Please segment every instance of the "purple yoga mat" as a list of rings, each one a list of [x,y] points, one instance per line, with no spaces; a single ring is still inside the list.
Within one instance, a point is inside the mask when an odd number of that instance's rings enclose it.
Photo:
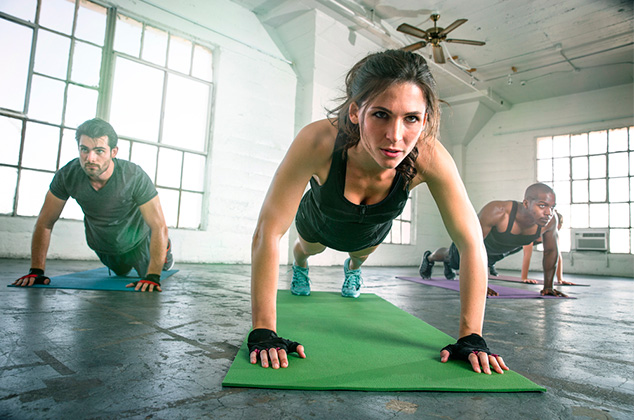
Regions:
[[[490,284],[489,286],[499,294],[498,296],[487,296],[487,298],[510,299],[561,299],[561,297],[553,296],[542,296],[539,292],[514,288],[510,287],[494,285],[492,288]],[[439,278],[423,279],[419,277],[413,277],[397,276],[397,278],[414,282],[426,285],[438,287],[452,290],[459,291],[459,281],[455,280],[447,280],[443,278]],[[577,299],[573,297],[567,297],[571,299]]]
[[[511,282],[523,283],[522,281],[521,278],[512,276],[504,275],[495,276],[489,275],[489,279],[492,280],[508,281]],[[589,286],[587,287],[591,286],[587,284],[581,284],[575,283],[574,285],[556,284],[556,283],[553,285],[558,286]],[[536,280],[537,282],[536,284],[543,284],[543,280]],[[534,284],[536,283],[525,283],[523,284]]]

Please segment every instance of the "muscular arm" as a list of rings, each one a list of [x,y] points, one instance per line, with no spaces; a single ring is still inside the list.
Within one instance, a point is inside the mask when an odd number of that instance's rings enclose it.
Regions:
[[[144,220],[151,230],[150,255],[150,260],[146,274],[160,274],[164,265],[168,241],[168,230],[158,195],[139,207]]]
[[[553,281],[557,265],[559,252],[558,245],[558,235],[556,227],[556,218],[553,218],[548,224],[545,229],[545,231],[542,236],[544,249],[543,256],[544,287],[542,292],[553,289]]]
[[[44,270],[46,263],[46,257],[50,242],[52,230],[60,216],[67,201],[58,198],[49,191],[46,195],[44,203],[37,220],[32,238],[31,249],[31,268],[38,268]]]

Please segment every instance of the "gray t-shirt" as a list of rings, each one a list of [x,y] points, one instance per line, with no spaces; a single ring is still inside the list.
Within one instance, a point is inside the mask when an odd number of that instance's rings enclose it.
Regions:
[[[87,242],[90,248],[100,253],[116,255],[126,253],[134,248],[149,235],[150,229],[142,217],[139,207],[152,199],[158,194],[150,178],[138,165],[125,160],[113,159],[115,167],[112,175],[104,187],[97,191],[92,186],[88,177],[80,166],[80,160],[76,158],[60,169],[55,175],[50,185],[50,192],[62,201],[72,197],[79,203],[85,215],[84,220]]]

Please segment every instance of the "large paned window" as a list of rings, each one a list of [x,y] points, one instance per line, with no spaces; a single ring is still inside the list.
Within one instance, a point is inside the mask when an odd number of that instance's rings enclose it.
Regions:
[[[184,36],[121,14],[115,10],[87,0],[8,0],[0,2],[0,50],[6,65],[0,67],[0,135],[3,151],[0,155],[0,214],[19,216],[34,216],[38,214],[54,172],[78,155],[75,130],[82,122],[97,116],[110,122],[119,135],[118,158],[135,162],[145,170],[157,185],[168,226],[197,229],[201,227],[206,160],[208,151],[212,94],[212,50]],[[61,217],[83,219],[79,206],[70,199]]]
[[[609,229],[609,253],[634,253],[634,234],[633,230],[634,210],[634,127],[623,127],[612,129],[549,137],[537,138],[537,175],[538,181],[551,185],[557,196],[557,209],[564,217],[564,225],[559,237],[566,242],[562,248],[565,252],[570,249],[570,228],[600,228]]]
[[[393,221],[392,229],[386,238],[383,243],[392,244],[399,244],[408,245],[412,244],[411,234],[412,232],[412,218],[413,214],[412,207],[412,199],[411,194],[407,201],[406,205],[402,214]]]

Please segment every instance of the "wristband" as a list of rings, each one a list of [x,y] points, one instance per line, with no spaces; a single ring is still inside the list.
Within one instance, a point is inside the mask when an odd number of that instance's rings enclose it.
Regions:
[[[262,351],[266,351],[272,348],[279,350],[284,350],[288,353],[296,352],[300,343],[279,337],[274,331],[267,329],[253,329],[249,335],[247,342],[249,353]]]
[[[474,333],[472,334],[461,338],[454,344],[448,345],[441,350],[448,350],[451,359],[468,361],[468,356],[472,353],[484,352],[490,355],[491,353],[484,339],[479,335]]]
[[[44,276],[44,270],[37,268],[30,268],[29,273],[28,275],[23,276],[18,279],[18,281],[23,280],[29,278],[34,278],[34,282],[33,283],[34,285],[38,284],[45,285],[45,280],[49,280],[49,285],[50,283],[50,278],[46,276]]]
[[[146,274],[146,276],[141,280],[137,283],[148,284],[149,284],[160,287],[160,275],[156,274]]]

